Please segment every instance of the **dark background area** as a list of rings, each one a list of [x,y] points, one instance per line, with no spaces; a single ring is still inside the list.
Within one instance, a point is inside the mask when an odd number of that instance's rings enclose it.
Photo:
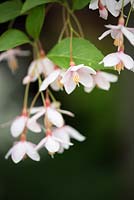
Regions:
[[[10,160],[5,160],[4,156],[12,144],[13,140],[10,134],[10,125],[0,129],[0,200],[19,200],[24,199],[39,200],[43,199],[50,200],[56,199],[61,200],[89,200],[117,200],[132,200],[134,197],[134,110],[134,74],[126,70],[120,74],[118,83],[113,84],[109,92],[96,89],[90,94],[84,93],[82,86],[69,96],[64,92],[60,92],[56,94],[57,99],[62,102],[62,107],[75,113],[76,117],[74,119],[66,118],[66,123],[74,127],[87,137],[86,141],[80,143],[73,141],[75,145],[61,155],[56,154],[54,159],[51,159],[44,149],[41,150],[41,161],[38,163],[28,159],[16,165]],[[17,72],[13,75],[4,61],[0,65],[0,124],[11,120],[20,113],[23,99],[24,88],[22,85],[22,80],[26,73],[29,64],[32,59],[32,55],[31,58],[19,58],[20,67]],[[98,17],[98,11],[92,11],[86,8],[81,11],[77,11],[76,14],[82,25],[85,34],[85,38],[94,43],[105,55],[116,50],[113,46],[110,36],[102,41],[97,39],[105,29],[103,24],[116,24],[117,20],[110,15],[107,22]],[[48,11],[41,36],[44,48],[48,51],[56,42],[61,28],[62,28],[61,7],[56,5]],[[36,143],[43,137],[43,133],[39,134],[29,133],[30,140]],[[25,16],[18,18],[13,27],[18,27],[24,30],[24,26]],[[31,98],[36,92],[37,88],[37,84],[31,84],[30,94]],[[133,56],[133,47],[126,42],[126,51]],[[0,25],[1,34],[6,28],[8,23]],[[133,20],[134,16],[133,14],[129,25],[134,26]],[[22,48],[26,49],[30,46],[25,46]]]

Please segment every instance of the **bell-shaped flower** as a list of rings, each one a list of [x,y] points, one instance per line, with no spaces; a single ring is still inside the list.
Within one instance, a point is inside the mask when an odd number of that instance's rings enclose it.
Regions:
[[[28,56],[30,55],[30,51],[26,50],[22,50],[15,48],[17,49],[10,49],[5,52],[1,53],[0,56],[0,61],[6,60],[8,63],[8,65],[12,72],[14,72],[18,67],[18,62],[16,56]]]
[[[78,87],[80,82],[84,87],[91,87],[93,84],[93,80],[91,74],[96,74],[95,70],[90,67],[86,66],[83,65],[85,64],[81,64],[79,65],[73,66],[73,65],[68,68],[68,69],[63,76],[62,80],[61,81],[63,84],[66,92],[69,94],[75,89],[78,84]]]
[[[87,88],[85,88],[85,91],[89,93],[90,92],[94,89],[95,85],[96,86],[101,89],[105,90],[109,90],[110,88],[110,83],[112,83],[117,82],[118,78],[119,77],[115,75],[110,73],[99,71],[97,71],[95,76],[94,74],[93,77],[94,83],[93,87]]]
[[[116,26],[112,25],[106,25],[105,27],[109,28],[110,30],[105,31],[98,39],[100,40],[107,36],[109,34],[111,34],[111,36],[114,40],[115,38],[115,43],[114,41],[115,46],[121,46],[123,42],[123,35],[127,38],[132,45],[134,45],[134,28],[130,28],[123,26],[125,25],[120,24]]]
[[[44,106],[40,107],[35,107],[31,109],[31,114],[36,114],[34,115],[30,118],[30,120],[33,124],[34,121],[34,123],[36,122],[37,124],[37,120],[42,116],[45,115],[45,118],[48,123],[49,123],[49,122],[57,127],[62,127],[64,125],[64,121],[63,117],[61,113],[68,115],[72,117],[75,115],[69,111],[64,110],[56,108],[55,108],[53,104],[46,104],[45,108]]]
[[[30,82],[35,82],[41,74],[44,74],[44,76],[47,76],[54,70],[55,66],[53,62],[49,59],[46,57],[41,58],[43,57],[40,58],[31,62],[30,66],[29,66],[27,75],[25,76],[23,80],[23,84],[28,84]]]
[[[62,76],[63,78],[64,71],[58,68],[57,68],[45,78],[41,85],[40,90],[41,91],[43,91],[47,89],[49,85],[50,85],[53,90],[58,91],[61,89],[62,89],[63,86],[61,82]]]
[[[71,142],[66,140],[65,142],[64,138],[60,138],[56,137],[55,136],[53,132],[54,131],[48,130],[46,132],[46,137],[40,141],[38,145],[36,146],[36,150],[38,150],[43,147],[45,147],[48,151],[50,155],[52,155],[60,150],[60,148],[61,144],[63,144],[69,146],[73,144]]]
[[[61,153],[65,150],[63,149],[69,149],[71,141],[70,140],[71,138],[76,140],[80,142],[82,142],[86,139],[85,136],[81,135],[77,130],[70,126],[66,125],[60,128],[54,128],[53,131],[53,135],[56,139],[57,138],[63,142],[60,142],[60,148],[58,152]]]
[[[94,10],[99,9],[100,17],[106,20],[107,20],[108,16],[108,11],[114,16],[116,17],[119,16],[120,10],[118,7],[116,9],[117,1],[115,0],[110,1],[112,0],[91,0],[90,4],[89,5],[89,9],[90,9]]]
[[[5,157],[7,160],[8,158],[11,154],[11,157],[14,163],[18,163],[19,162],[27,156],[31,158],[31,159],[35,161],[39,161],[40,159],[40,157],[38,153],[35,149],[36,145],[30,142],[24,141],[18,141],[20,142],[16,142],[13,146],[7,153]]]
[[[110,67],[114,66],[117,71],[119,72],[124,69],[124,67],[129,70],[132,70],[134,67],[134,61],[130,56],[126,54],[122,51],[120,51],[118,52],[109,54],[103,58],[103,59],[100,63],[100,64],[104,63],[104,67]]]
[[[31,121],[31,120],[28,116],[27,114],[23,114],[19,116],[14,119],[11,125],[10,130],[13,137],[17,137],[27,128],[32,131],[35,132],[41,132],[41,128],[39,124],[35,121]]]

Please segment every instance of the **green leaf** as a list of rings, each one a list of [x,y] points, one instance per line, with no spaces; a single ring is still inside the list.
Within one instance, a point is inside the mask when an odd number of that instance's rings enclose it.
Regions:
[[[26,20],[26,29],[29,35],[33,37],[34,39],[38,39],[39,36],[42,28],[45,16],[45,9],[44,5],[43,5],[32,9]]]
[[[43,4],[52,2],[56,2],[56,0],[26,0],[24,4],[23,5],[21,13],[23,13],[35,7]]]
[[[16,29],[11,29],[7,31],[0,36],[0,51],[4,51],[15,47],[26,43],[30,43],[30,41],[28,37],[21,31]]]
[[[104,57],[102,53],[92,44],[87,40],[79,38],[73,38],[72,45],[73,46],[72,50],[73,54],[73,58],[76,64],[84,64],[93,68],[97,70],[100,69],[104,69],[103,65],[98,64],[103,58]],[[67,39],[64,39],[59,43],[48,53],[48,57],[57,65],[63,68],[67,68],[69,67],[70,59],[70,38],[65,38]]]
[[[22,4],[20,0],[11,0],[13,1],[8,1],[0,4],[0,23],[3,23],[13,19],[20,15]]]
[[[83,8],[90,3],[91,0],[73,0],[73,10],[78,10]]]

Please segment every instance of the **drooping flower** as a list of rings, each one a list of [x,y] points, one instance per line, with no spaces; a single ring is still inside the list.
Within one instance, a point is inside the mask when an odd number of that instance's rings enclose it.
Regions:
[[[11,157],[14,163],[18,163],[19,162],[23,159],[24,159],[26,155],[31,158],[31,159],[35,161],[39,161],[40,159],[40,157],[38,153],[35,149],[36,145],[30,142],[24,141],[18,141],[20,142],[16,142],[13,146],[7,153],[5,157],[7,160],[8,158],[11,154]]]
[[[93,77],[94,83],[93,87],[87,88],[85,88],[86,93],[87,92],[91,92],[94,88],[96,86],[101,89],[105,90],[109,90],[110,88],[110,83],[112,83],[117,82],[118,78],[119,77],[113,74],[107,73],[108,72],[97,71],[95,76],[94,74]]]
[[[81,135],[77,130],[70,126],[66,125],[60,128],[54,128],[52,134],[53,132],[53,136],[56,138],[60,139],[63,142],[60,142],[60,148],[58,152],[61,153],[65,150],[63,149],[69,149],[71,141],[69,140],[72,138],[76,140],[81,142],[85,140],[86,139],[85,136]]]
[[[43,147],[45,147],[48,151],[50,155],[52,155],[59,151],[61,147],[61,144],[69,146],[73,144],[69,141],[65,141],[63,138],[55,137],[55,136],[53,132],[54,131],[48,130],[46,132],[46,137],[42,139],[36,147],[36,150],[38,150]]]
[[[47,76],[51,73],[52,73],[55,67],[54,63],[49,59],[46,57],[42,57],[38,59],[31,62],[30,66],[29,66],[27,75],[25,76],[23,80],[23,84],[28,84],[30,82],[34,82],[38,79],[39,75],[44,74],[42,75]]]
[[[123,42],[123,35],[127,38],[132,45],[134,45],[134,28],[129,28],[124,26],[124,18],[122,17],[120,17],[119,22],[117,26],[111,25],[106,25],[104,26],[110,29],[110,30],[105,31],[98,39],[100,40],[107,36],[109,34],[111,34],[111,37],[116,40],[114,42],[115,46],[122,46]]]
[[[110,67],[115,66],[115,69],[119,72],[124,69],[124,67],[129,70],[132,70],[134,67],[134,61],[130,56],[126,54],[121,50],[119,51],[118,52],[109,54],[106,56],[104,58],[100,63],[100,64],[104,63],[104,67]]]
[[[65,71],[58,68],[57,68],[45,78],[41,85],[40,90],[41,91],[46,90],[49,85],[50,85],[53,90],[58,91],[61,89],[62,89],[63,85],[61,81],[62,78],[65,72],[63,72]]]
[[[96,74],[95,70],[90,67],[86,66],[83,65],[85,64],[75,65],[73,64],[75,63],[71,63],[71,65],[68,69],[63,76],[62,80],[61,81],[63,84],[65,88],[65,91],[69,94],[75,89],[78,84],[78,87],[80,82],[84,87],[91,87],[93,84],[93,80],[91,74]]]
[[[30,124],[35,123],[37,123],[37,121],[41,116],[45,115],[45,122],[48,126],[52,124],[56,126],[57,127],[62,127],[64,125],[64,121],[63,117],[61,113],[68,115],[73,117],[75,115],[69,111],[63,110],[60,109],[54,106],[54,104],[51,104],[49,100],[48,102],[46,99],[45,108],[44,106],[40,107],[35,107],[31,109],[31,114],[36,114],[34,115],[28,120],[32,123]]]
[[[91,0],[90,4],[89,5],[89,9],[90,9],[94,10],[99,9],[100,17],[106,20],[107,20],[108,16],[108,11],[114,16],[116,17],[119,16],[120,11],[119,7],[115,6],[117,5],[117,1],[115,0],[110,1],[112,0]]]
[[[15,48],[17,49],[10,49],[5,52],[1,53],[0,56],[0,61],[6,60],[8,63],[8,65],[12,72],[16,72],[15,71],[18,67],[18,62],[16,56],[28,56],[30,55],[30,51],[26,50],[22,50]]]
[[[22,134],[23,130],[24,132],[26,128],[27,128],[32,131],[35,132],[41,132],[41,128],[39,124],[35,121],[31,121],[28,116],[27,112],[22,112],[22,114],[20,116],[16,117],[16,119],[12,122],[10,130],[13,137],[17,137]]]

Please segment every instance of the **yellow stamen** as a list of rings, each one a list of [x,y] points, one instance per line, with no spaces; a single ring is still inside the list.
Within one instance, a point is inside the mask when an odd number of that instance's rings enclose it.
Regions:
[[[124,70],[124,64],[122,62],[118,63],[115,67],[115,71],[116,69],[120,75],[120,71],[123,70]]]
[[[77,86],[79,83],[80,77],[79,79],[79,75],[76,71],[73,76],[73,80],[75,84],[76,82]]]

